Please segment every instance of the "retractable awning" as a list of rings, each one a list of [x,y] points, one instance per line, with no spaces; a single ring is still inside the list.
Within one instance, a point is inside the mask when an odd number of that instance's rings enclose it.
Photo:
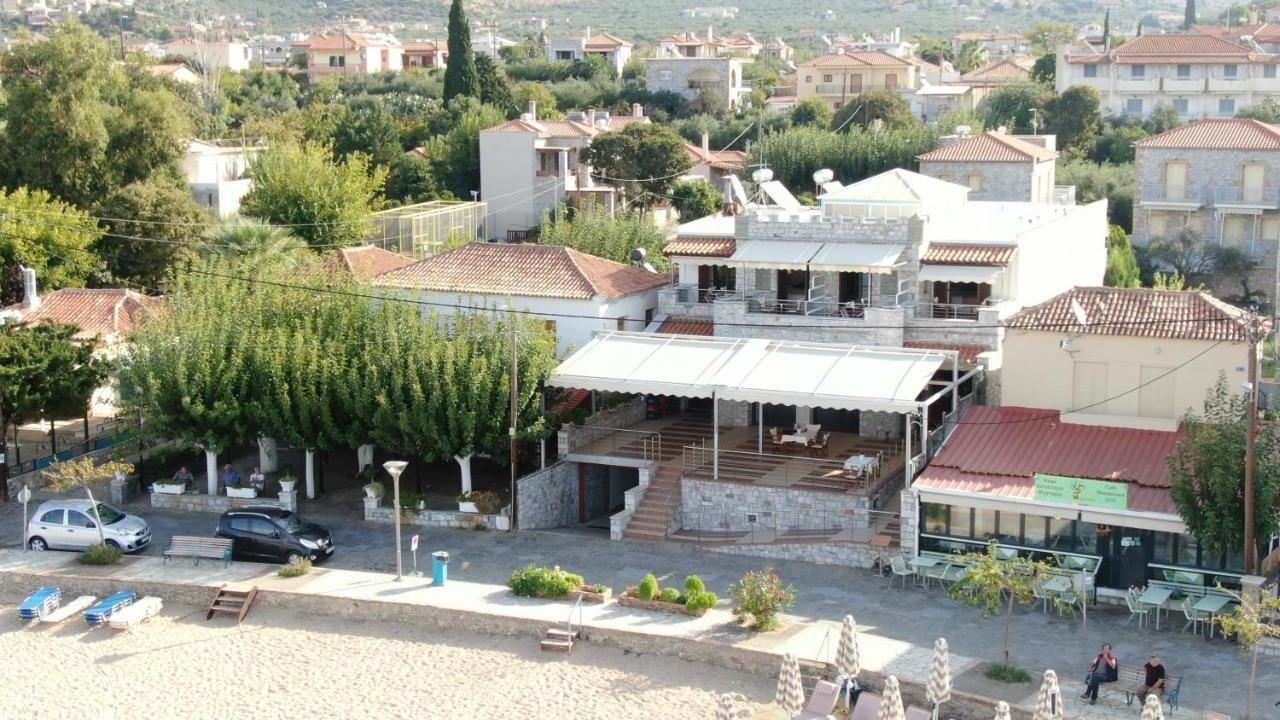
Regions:
[[[1002,267],[922,264],[920,268],[919,279],[925,281],[993,283],[999,275],[1006,268]]]
[[[770,269],[803,270],[808,266],[810,260],[822,247],[822,243],[761,240],[739,242],[735,251],[726,263],[744,267]]]
[[[659,394],[824,408],[905,413],[917,411],[923,403],[920,399],[937,370],[953,353],[946,351],[854,346],[757,339],[705,338],[647,333],[609,332],[596,337],[561,363],[547,381],[548,385],[613,392]]]
[[[892,245],[849,243],[825,243],[809,262],[810,270],[845,272],[891,273],[904,249],[903,245]]]

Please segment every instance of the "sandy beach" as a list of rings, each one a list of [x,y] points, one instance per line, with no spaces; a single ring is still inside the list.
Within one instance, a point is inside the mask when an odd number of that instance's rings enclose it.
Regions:
[[[593,719],[711,718],[718,693],[736,690],[758,704],[772,700],[772,680],[660,656],[641,656],[582,642],[570,656],[540,652],[535,639],[489,636],[383,623],[361,622],[258,608],[238,627],[230,617],[205,621],[203,608],[170,606],[134,633],[89,628],[78,618],[55,628],[22,625],[12,597],[0,604],[0,666],[11,680],[0,689],[0,718],[103,720],[146,717],[163,718],[528,718]]]

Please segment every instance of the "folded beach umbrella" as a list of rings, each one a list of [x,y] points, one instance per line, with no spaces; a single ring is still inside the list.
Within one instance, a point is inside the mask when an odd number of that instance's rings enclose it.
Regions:
[[[799,666],[797,659],[793,654],[788,653],[784,655],[780,671],[777,689],[774,702],[791,718],[798,714],[803,709],[804,699]]]
[[[1064,716],[1061,693],[1056,672],[1052,670],[1046,670],[1042,684],[1038,694],[1036,709],[1032,720],[1062,720]]]
[[[837,673],[851,679],[855,679],[860,672],[860,656],[856,632],[856,625],[852,615],[846,615],[843,619],[835,660],[835,668]]]
[[[905,712],[901,696],[901,692],[898,679],[890,674],[886,679],[881,700],[878,709],[877,720],[905,720]]]
[[[928,699],[934,705],[933,712],[933,719],[937,720],[940,705],[951,698],[952,683],[948,645],[945,638],[938,638],[935,642],[933,661],[931,667],[926,690]]]
[[[718,700],[716,712],[716,720],[745,720],[748,716],[749,712],[746,706],[746,701],[744,697],[737,693],[722,693]]]

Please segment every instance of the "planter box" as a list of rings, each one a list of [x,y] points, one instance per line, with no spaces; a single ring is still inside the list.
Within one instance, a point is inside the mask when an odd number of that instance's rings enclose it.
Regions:
[[[589,586],[583,586],[583,588],[569,592],[565,597],[567,600],[576,602],[580,596],[584,603],[591,603],[602,604],[609,601],[612,596],[612,589],[606,587],[603,592],[597,593],[591,590]]]
[[[225,488],[227,497],[238,498],[253,499],[257,497],[257,489],[252,487],[248,488],[241,488],[227,487]]]
[[[296,485],[296,481],[285,481],[280,481],[281,491],[285,493],[294,491]]]
[[[186,483],[165,483],[157,482],[152,484],[153,492],[163,494],[179,495],[184,494],[187,488]]]
[[[505,531],[510,529],[510,517],[503,515],[495,515],[495,529],[501,531]]]
[[[698,611],[690,611],[684,605],[655,600],[643,600],[634,596],[635,588],[629,588],[616,599],[620,605],[673,614],[680,614],[700,617],[706,613],[707,609],[702,609]]]
[[[474,502],[460,502],[458,504],[459,508],[459,512],[466,513],[478,514],[478,510]]]

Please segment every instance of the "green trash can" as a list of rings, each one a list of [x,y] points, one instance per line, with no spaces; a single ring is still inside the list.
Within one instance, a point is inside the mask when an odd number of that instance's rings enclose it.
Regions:
[[[432,553],[433,563],[432,585],[437,587],[445,585],[447,578],[447,567],[449,560],[448,552],[440,551]]]

